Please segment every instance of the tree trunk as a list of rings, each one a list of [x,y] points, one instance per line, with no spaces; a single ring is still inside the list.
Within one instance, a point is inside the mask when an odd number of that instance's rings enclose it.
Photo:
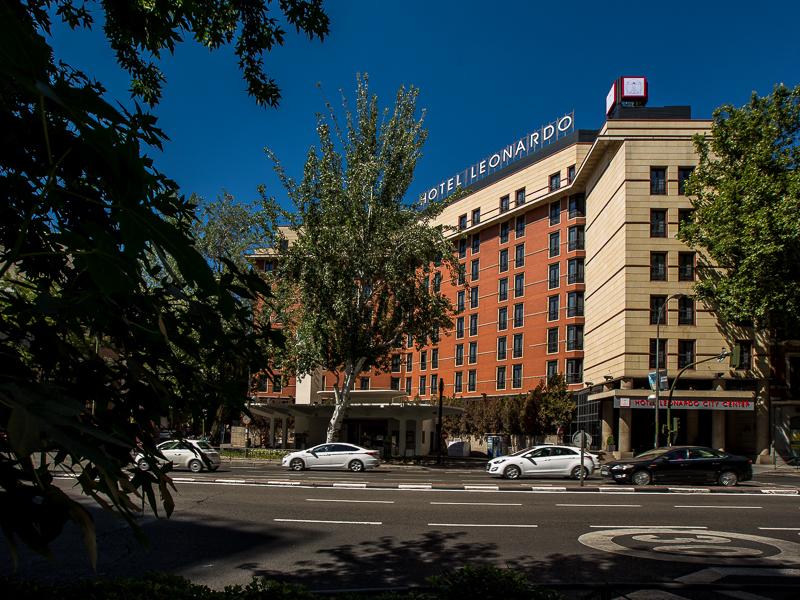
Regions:
[[[338,385],[334,385],[335,407],[326,434],[326,443],[339,441],[340,432],[346,410],[349,405],[351,393],[356,378],[360,372],[365,360],[364,358],[360,358],[354,364],[348,362],[345,366],[345,378],[340,389]]]

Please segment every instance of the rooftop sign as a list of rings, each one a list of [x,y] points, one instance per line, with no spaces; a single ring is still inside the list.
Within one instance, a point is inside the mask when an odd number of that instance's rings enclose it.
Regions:
[[[466,188],[495,172],[523,158],[539,151],[544,147],[574,131],[574,112],[566,114],[557,120],[552,121],[450,177],[420,195],[420,202],[425,203],[444,199],[459,188]]]

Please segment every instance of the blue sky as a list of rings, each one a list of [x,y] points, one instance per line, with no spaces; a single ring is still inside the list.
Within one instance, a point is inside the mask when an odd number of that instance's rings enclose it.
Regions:
[[[161,61],[168,81],[156,113],[170,139],[163,152],[153,155],[158,167],[181,185],[183,191],[211,198],[225,189],[241,200],[253,200],[260,182],[281,201],[284,196],[263,150],[266,145],[275,151],[291,175],[300,176],[308,147],[316,143],[314,114],[324,111],[324,96],[338,106],[341,89],[351,98],[357,73],[369,73],[371,89],[377,93],[383,106],[390,105],[400,84],[420,87],[419,105],[427,110],[428,141],[409,193],[409,199],[538,127],[574,110],[576,128],[594,129],[603,125],[605,96],[613,80],[620,75],[647,75],[651,106],[690,104],[695,117],[708,118],[720,103],[745,104],[752,90],[767,95],[778,81],[790,86],[800,85],[800,44],[797,39],[800,4],[793,2],[668,2],[500,2],[409,0],[337,0],[324,3],[331,20],[331,33],[322,43],[289,33],[286,44],[266,56],[266,69],[283,90],[279,109],[261,109],[247,96],[234,54],[227,49],[211,53],[189,41]],[[99,28],[89,33],[54,26],[52,43],[58,58],[83,69],[105,84],[110,98],[130,105],[128,76],[118,68]]]

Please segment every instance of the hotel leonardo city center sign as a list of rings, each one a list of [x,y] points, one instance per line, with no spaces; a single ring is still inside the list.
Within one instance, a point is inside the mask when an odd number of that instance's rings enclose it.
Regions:
[[[756,408],[754,399],[743,398],[729,399],[682,399],[673,398],[670,404],[668,397],[660,396],[659,401],[660,408],[665,409],[670,407],[674,410],[711,410],[734,411],[752,411]],[[638,397],[614,397],[614,408],[654,409],[654,399]]]
[[[459,188],[466,188],[495,172],[506,167],[523,158],[539,151],[548,145],[574,131],[574,113],[569,113],[520,138],[481,160],[462,170],[421,194],[419,199],[421,203],[425,203],[444,199]]]

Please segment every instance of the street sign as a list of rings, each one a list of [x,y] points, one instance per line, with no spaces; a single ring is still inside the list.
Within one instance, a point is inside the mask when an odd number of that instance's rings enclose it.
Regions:
[[[591,445],[592,439],[591,435],[587,433],[583,430],[579,430],[571,437],[573,445],[587,447]]]

